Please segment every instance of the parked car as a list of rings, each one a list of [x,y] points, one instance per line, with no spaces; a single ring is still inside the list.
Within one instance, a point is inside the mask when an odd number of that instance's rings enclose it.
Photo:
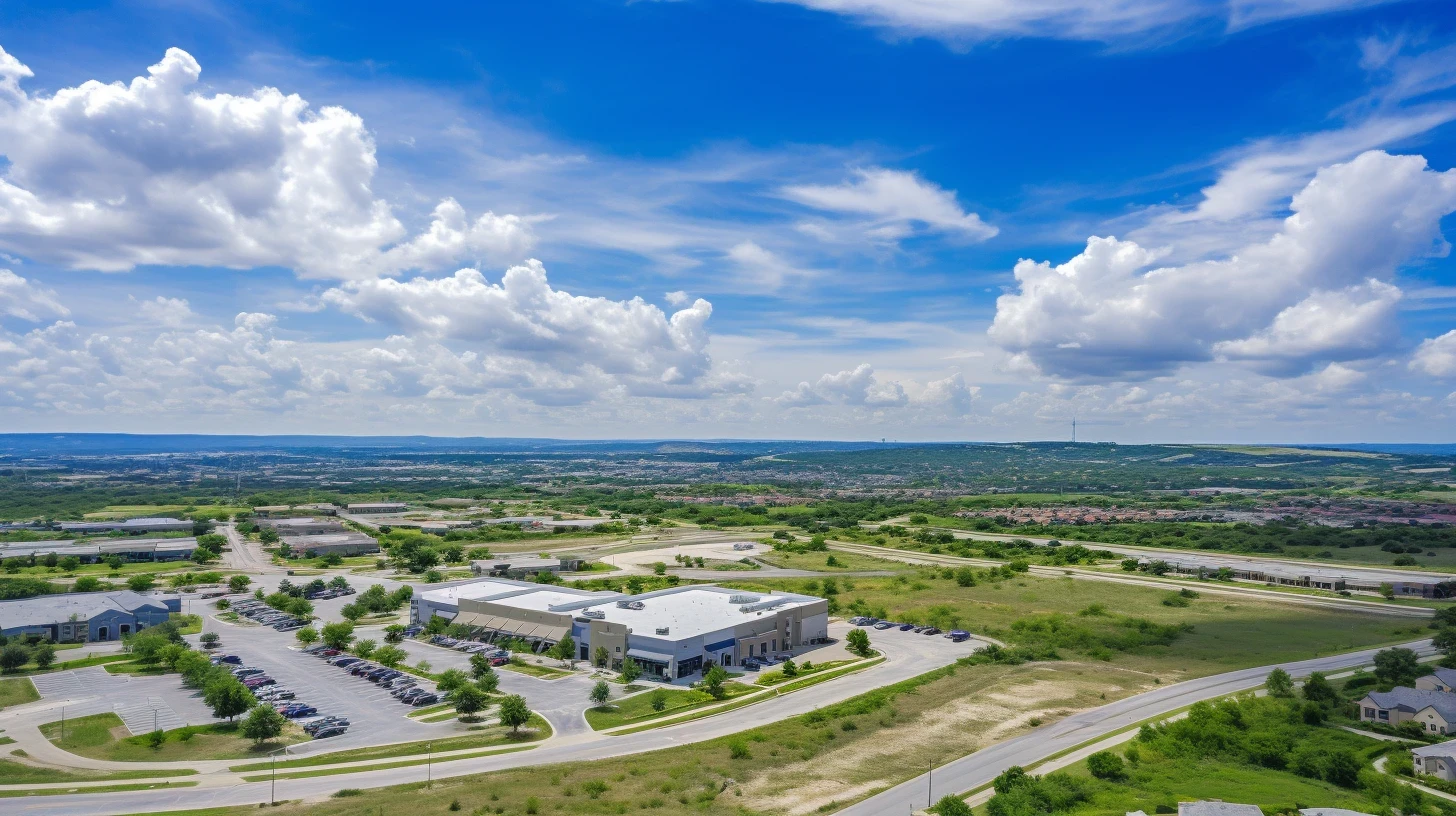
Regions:
[[[849,619],[848,623],[855,626],[860,626],[871,625],[873,619],[865,616],[858,616]]]
[[[329,658],[337,656],[341,654],[340,650],[329,647],[321,650],[317,653],[317,656],[325,658]]]
[[[439,697],[433,693],[426,693],[414,698],[409,702],[413,706],[418,707],[435,704],[439,701]]]
[[[323,739],[338,736],[347,732],[347,726],[331,726],[315,731],[312,735],[314,739]]]
[[[906,623],[898,626],[899,631],[911,631],[915,629],[916,625],[912,623]]]
[[[241,659],[238,655],[224,654],[214,655],[211,659],[214,664],[222,664],[241,665]]]
[[[927,635],[933,635],[940,634],[942,630],[932,626],[930,627],[926,627],[920,634]]]
[[[969,639],[970,635],[967,631],[961,630],[954,630],[944,636],[954,642],[959,643]]]
[[[296,704],[280,712],[286,717],[293,719],[311,716],[317,713],[317,709],[311,706],[304,704]]]
[[[347,667],[352,665],[361,661],[360,658],[349,656],[342,656],[344,657],[330,658],[327,662],[338,667]]]
[[[255,675],[262,674],[266,671],[262,668],[252,667],[243,667],[232,670],[232,674],[236,677],[240,679]]]
[[[742,659],[741,666],[745,669],[751,671],[757,671],[761,668],[761,664],[759,660],[752,657]]]

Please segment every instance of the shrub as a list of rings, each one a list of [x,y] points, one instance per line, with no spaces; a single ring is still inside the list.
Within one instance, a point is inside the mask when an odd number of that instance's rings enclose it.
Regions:
[[[1100,751],[1087,756],[1087,766],[1090,773],[1097,778],[1107,780],[1117,780],[1123,778],[1126,774],[1123,759],[1109,751]]]
[[[752,754],[746,742],[739,740],[734,740],[729,743],[729,754],[731,759],[741,759],[743,760],[752,759]]]

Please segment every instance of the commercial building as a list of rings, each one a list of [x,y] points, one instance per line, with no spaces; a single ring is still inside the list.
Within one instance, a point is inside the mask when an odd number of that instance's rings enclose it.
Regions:
[[[582,564],[582,558],[550,558],[518,556],[502,556],[494,559],[471,560],[471,570],[475,575],[517,578],[533,577],[542,573],[559,573],[579,570]]]
[[[346,533],[290,536],[282,536],[282,542],[288,546],[291,554],[314,557],[336,554],[342,556],[350,556],[372,554],[381,552],[377,540],[369,536],[351,531]]]
[[[0,543],[0,559],[19,558],[42,558],[53,553],[59,558],[76,557],[83,563],[94,563],[114,556],[130,562],[178,561],[190,559],[198,547],[195,537],[141,539],[124,538],[95,540],[84,544],[78,544],[71,540],[30,542]]]
[[[339,521],[332,519],[324,519],[309,517],[292,517],[292,518],[258,519],[255,525],[261,529],[272,529],[281,536],[302,536],[344,532],[348,529]]]
[[[63,532],[80,535],[93,535],[120,532],[131,534],[192,531],[194,523],[189,520],[164,517],[158,518],[139,518],[123,520],[84,522],[60,522],[58,526]]]
[[[289,516],[292,512],[292,507],[289,505],[275,505],[273,506],[260,506],[252,508],[252,512],[255,517],[262,518],[267,518]]]
[[[648,676],[671,679],[697,674],[712,664],[737,665],[748,657],[790,654],[827,640],[827,600],[789,593],[751,593],[711,586],[683,586],[637,595],[582,590],[494,578],[418,593],[412,601],[411,621],[423,622],[436,615],[472,628],[481,639],[493,641],[504,638],[523,639],[544,650],[569,632],[577,646],[578,659],[593,660],[601,647],[615,669],[629,656],[642,666]]]
[[[1233,580],[1258,582],[1273,585],[1340,591],[1379,592],[1385,584],[1398,597],[1441,598],[1449,594],[1442,585],[1456,582],[1456,575],[1334,565],[1320,565],[1216,554],[1159,552],[1156,556],[1136,554],[1130,547],[1109,548],[1118,554],[1135,556],[1142,566],[1160,561],[1168,565],[1172,572],[1214,578],[1224,569]],[[1100,549],[1106,545],[1086,544],[1089,548]]]
[[[347,505],[347,512],[357,514],[382,514],[403,512],[408,509],[408,505],[404,503],[386,503],[360,503]]]
[[[1456,723],[1456,694],[1439,691],[1397,687],[1388,692],[1370,692],[1359,702],[1360,720],[1395,725],[1408,721],[1417,721],[1430,734],[1446,734],[1451,726]]]
[[[56,594],[18,600],[0,601],[0,633],[9,636],[36,637],[57,642],[112,641],[166,621],[170,613],[181,611],[178,597],[145,595],[129,591],[120,592]]]

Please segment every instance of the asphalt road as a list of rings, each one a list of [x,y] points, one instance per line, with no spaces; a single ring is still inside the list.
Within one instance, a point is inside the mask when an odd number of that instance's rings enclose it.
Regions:
[[[964,793],[992,782],[996,776],[1013,765],[1024,766],[1143,721],[1207,699],[1219,697],[1262,684],[1272,665],[1210,676],[1163,687],[1073,715],[1022,736],[993,745],[933,770],[838,812],[842,816],[883,816],[911,813],[945,796]],[[1378,648],[1279,665],[1297,678],[1313,672],[1330,672],[1369,664]],[[1404,645],[1425,654],[1432,652],[1429,639]]]
[[[755,725],[777,721],[855,696],[866,690],[902,681],[942,666],[982,645],[974,640],[958,645],[937,637],[928,638],[911,633],[877,632],[873,643],[891,659],[870,669],[718,716],[622,737],[603,736],[592,732],[553,739],[530,751],[433,764],[433,777],[443,778],[519,767],[595,760],[675,747],[737,733]],[[221,786],[6,799],[6,812],[58,816],[142,813],[254,804],[270,800],[268,782]],[[342,788],[380,787],[425,780],[427,771],[424,765],[347,774],[277,781],[277,799],[320,799]]]

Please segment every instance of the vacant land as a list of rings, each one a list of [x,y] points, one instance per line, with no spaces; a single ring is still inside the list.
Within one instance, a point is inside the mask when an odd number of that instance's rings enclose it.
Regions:
[[[794,553],[782,551],[774,551],[753,557],[770,565],[787,569],[799,569],[831,572],[840,571],[887,571],[900,572],[914,570],[911,566],[904,563],[862,555],[842,552],[814,552]]]
[[[152,747],[147,734],[132,736],[114,713],[104,713],[65,721],[65,737],[61,736],[60,721],[45,724],[40,727],[42,734],[60,749],[90,758],[115,761],[172,761],[261,757],[283,746],[304,740],[307,736],[296,726],[289,723],[280,739],[257,744],[241,736],[238,723],[224,723],[202,726],[190,726],[165,732],[166,739],[159,747]]]
[[[12,678],[8,679],[0,679],[0,709],[32,702],[39,699],[39,695],[32,682],[26,678]]]
[[[961,628],[1005,641],[1049,648],[1064,656],[1080,656],[1112,661],[1123,667],[1156,673],[1166,681],[1427,637],[1428,629],[1403,620],[1326,608],[1300,607],[1268,600],[1209,595],[1175,599],[1175,591],[1107,582],[1025,575],[993,582],[978,570],[977,586],[963,587],[940,571],[922,570],[891,578],[842,578],[835,580],[833,597],[841,614],[863,613],[904,622],[933,623],[943,629]],[[824,580],[755,580],[733,582],[732,586],[766,591],[775,588],[824,593]],[[897,636],[870,629],[870,638]],[[1168,639],[1165,627],[1181,628]]]

